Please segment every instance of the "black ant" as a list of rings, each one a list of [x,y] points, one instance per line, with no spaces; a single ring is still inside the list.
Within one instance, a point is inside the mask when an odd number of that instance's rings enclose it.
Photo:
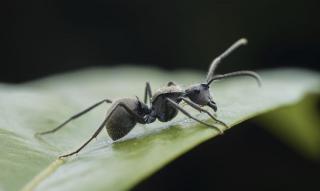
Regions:
[[[166,86],[159,89],[153,94],[152,93],[150,84],[147,81],[145,89],[144,103],[137,98],[122,98],[115,101],[108,111],[105,119],[89,140],[85,142],[82,146],[75,151],[59,157],[67,157],[76,154],[81,150],[100,133],[103,128],[106,127],[108,133],[112,140],[117,140],[128,134],[134,127],[137,123],[144,124],[148,124],[153,122],[157,119],[162,122],[166,122],[172,120],[178,113],[180,111],[187,116],[204,125],[217,129],[222,134],[223,130],[200,120],[193,116],[178,104],[183,101],[193,108],[210,116],[213,120],[226,128],[229,128],[225,123],[217,119],[208,111],[202,108],[204,106],[208,106],[216,112],[217,108],[216,104],[213,100],[209,90],[210,85],[213,81],[236,76],[250,76],[257,80],[258,84],[261,84],[259,75],[257,73],[250,71],[240,71],[219,75],[214,75],[214,72],[218,64],[233,51],[242,45],[247,43],[247,39],[240,39],[219,56],[215,58],[210,66],[205,83],[197,84],[193,85],[185,90],[173,82],[169,82]],[[103,103],[112,103],[112,101],[108,99],[104,99],[81,112],[73,116],[57,127],[51,130],[39,133],[41,135],[52,133],[60,129],[69,122],[83,115]],[[150,106],[146,105],[149,97]]]

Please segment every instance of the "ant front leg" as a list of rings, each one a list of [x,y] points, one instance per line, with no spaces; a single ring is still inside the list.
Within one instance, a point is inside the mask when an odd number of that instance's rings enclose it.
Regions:
[[[183,97],[180,98],[187,104],[193,108],[199,111],[199,112],[203,112],[207,114],[209,116],[216,122],[222,125],[226,128],[228,129],[230,127],[223,122],[214,117],[211,113],[201,107],[197,104],[192,101],[187,99]]]
[[[43,135],[53,133],[60,129],[68,123],[73,120],[81,116],[95,108],[105,102],[106,103],[112,103],[112,101],[108,99],[105,99],[97,103],[82,111],[81,112],[74,115],[57,127],[51,130],[38,133],[35,134],[38,135]]]
[[[176,108],[177,109],[187,116],[187,117],[191,118],[196,121],[202,124],[215,129],[219,131],[220,134],[223,134],[223,131],[217,127],[209,124],[200,120],[193,116],[188,112],[184,109],[178,104],[176,102],[169,98],[166,98],[166,99],[172,107]]]

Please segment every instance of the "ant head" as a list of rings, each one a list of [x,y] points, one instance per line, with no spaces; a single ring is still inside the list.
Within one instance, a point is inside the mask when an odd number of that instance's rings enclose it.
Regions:
[[[213,102],[212,97],[210,93],[209,86],[209,84],[205,83],[201,83],[203,84],[197,84],[190,87],[185,90],[185,96],[189,98],[190,100],[199,105],[204,106],[206,105],[210,107],[215,111],[217,110],[216,104]]]

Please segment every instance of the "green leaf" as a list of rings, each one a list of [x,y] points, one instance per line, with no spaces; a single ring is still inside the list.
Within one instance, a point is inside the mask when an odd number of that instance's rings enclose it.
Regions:
[[[138,68],[95,68],[51,77],[40,80],[19,85],[0,85],[0,190],[122,190],[130,188],[175,158],[204,141],[217,135],[217,131],[198,124],[180,114],[176,119],[167,123],[156,122],[146,126],[138,125],[124,138],[114,143],[103,131],[100,136],[77,155],[64,161],[56,157],[74,150],[90,137],[104,118],[108,106],[102,106],[70,124],[54,134],[38,137],[33,136],[36,132],[48,130],[56,126],[73,114],[104,98],[132,97],[136,95],[142,98],[145,82],[150,81],[153,91],[171,80],[187,85],[200,82],[206,75],[189,71],[166,72],[154,69]],[[252,79],[240,78],[217,82],[212,87],[214,98],[218,106],[217,117],[231,126],[235,125],[247,119],[283,106],[297,103],[307,93],[319,93],[320,81],[319,74],[309,71],[294,69],[281,69],[261,72],[264,86],[260,89]],[[200,114],[185,106],[193,114],[204,120],[208,120],[206,115]]]
[[[319,102],[319,95],[308,95],[302,101],[295,105],[291,106],[287,106],[277,110],[276,112],[270,112],[267,114],[261,116],[255,119],[260,122],[265,128],[269,130],[283,141],[306,157],[318,161],[320,158],[320,151],[319,147],[320,143],[320,130],[319,125],[320,123],[319,112],[317,109],[317,102]]]

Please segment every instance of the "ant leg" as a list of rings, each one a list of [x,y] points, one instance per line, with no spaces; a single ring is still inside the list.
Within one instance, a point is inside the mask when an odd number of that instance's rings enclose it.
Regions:
[[[146,82],[145,92],[144,101],[145,105],[147,103],[148,95],[149,97],[149,103],[151,103],[152,94],[151,87],[149,82]]]
[[[226,57],[235,50],[241,46],[247,44],[247,39],[243,38],[241,38],[233,44],[226,50],[220,55],[213,60],[208,71],[207,78],[207,82],[208,82],[213,78],[214,74],[214,72],[216,68],[223,58],[224,59]]]
[[[96,138],[98,134],[99,134],[106,124],[107,120],[108,120],[110,115],[103,121],[103,122],[95,132],[89,140],[85,142],[82,146],[75,151],[65,155],[59,156],[59,158],[64,158],[66,157],[71,156],[79,152],[88,144],[95,138]]]
[[[223,131],[217,127],[209,124],[200,120],[195,117],[194,117],[184,109],[178,104],[171,99],[170,98],[166,98],[166,99],[171,105],[172,106],[179,110],[184,114],[190,118],[191,118],[196,121],[202,124],[213,128],[219,131],[221,135],[222,133],[223,135]]]
[[[190,106],[199,111],[199,112],[203,112],[210,116],[214,121],[222,125],[228,129],[229,127],[229,126],[225,124],[225,123],[219,120],[215,117],[209,112],[201,107],[197,104],[192,101],[187,99],[183,97],[181,97],[182,100]]]
[[[108,103],[112,103],[112,101],[107,99],[105,99],[97,103],[82,111],[81,112],[74,115],[67,120],[57,127],[51,130],[38,133],[35,134],[37,135],[41,135],[53,133],[60,129],[68,123],[73,120],[79,117],[88,112],[94,108],[105,102]]]
[[[121,102],[115,106],[106,118],[96,131],[89,140],[85,142],[82,146],[75,151],[65,155],[60,156],[59,158],[64,158],[70,156],[71,156],[78,153],[79,152],[88,144],[95,138],[96,138],[101,131],[103,129],[110,117],[116,109],[118,107],[122,107],[132,115],[138,120],[140,121],[143,120],[144,122],[144,119],[138,115],[128,107],[125,103]]]

